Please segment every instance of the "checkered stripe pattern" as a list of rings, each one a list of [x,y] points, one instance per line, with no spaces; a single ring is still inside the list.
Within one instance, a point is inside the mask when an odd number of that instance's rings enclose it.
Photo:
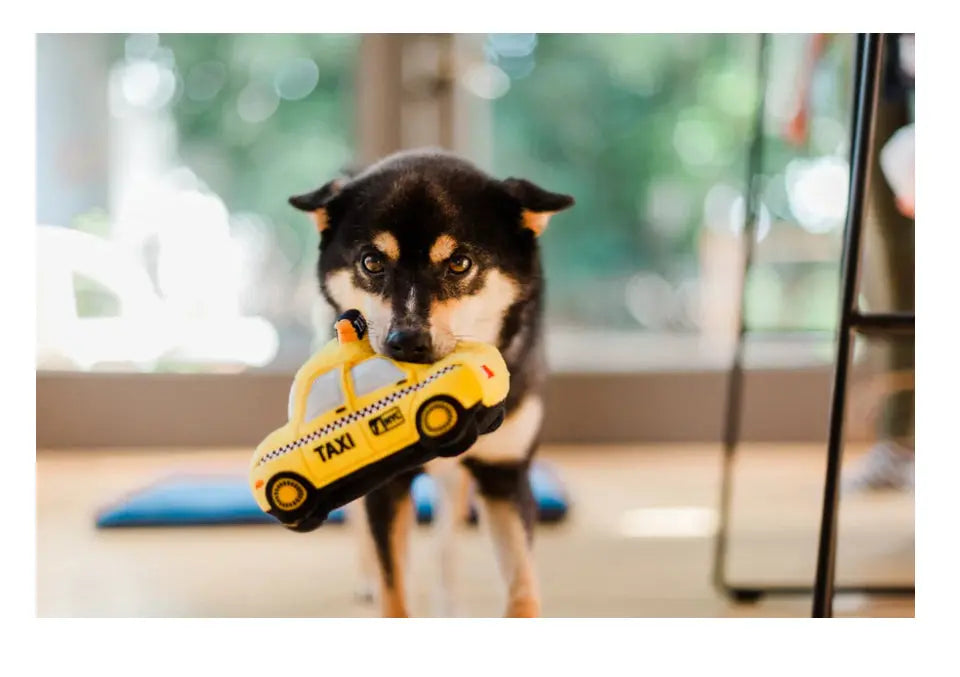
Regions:
[[[261,465],[315,441],[349,424],[379,412],[408,395],[420,390],[432,382],[461,365],[455,364],[444,367],[417,384],[400,389],[375,402],[330,423],[308,435],[285,445],[266,454],[258,461],[257,466]]]

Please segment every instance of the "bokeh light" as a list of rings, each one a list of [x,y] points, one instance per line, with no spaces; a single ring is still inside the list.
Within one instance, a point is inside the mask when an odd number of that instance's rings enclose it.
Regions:
[[[299,57],[285,62],[277,72],[274,78],[274,87],[277,95],[283,99],[293,101],[303,99],[313,92],[319,82],[319,70],[315,62],[311,58]]]
[[[464,86],[472,93],[480,98],[490,100],[502,97],[510,90],[510,78],[498,66],[491,64],[479,64],[470,68],[463,76],[462,81]]]
[[[275,89],[263,83],[254,81],[249,83],[240,93],[237,99],[237,112],[240,118],[246,122],[255,124],[264,122],[275,113],[279,105],[280,101]]]
[[[160,109],[170,102],[176,88],[176,79],[172,70],[152,61],[144,60],[135,60],[126,64],[120,72],[120,86],[125,100],[132,106],[153,109]]]
[[[813,233],[827,233],[842,226],[846,210],[849,179],[849,163],[843,158],[826,156],[809,160],[800,158],[791,161],[787,166],[785,172],[785,182],[790,208],[800,226]]]

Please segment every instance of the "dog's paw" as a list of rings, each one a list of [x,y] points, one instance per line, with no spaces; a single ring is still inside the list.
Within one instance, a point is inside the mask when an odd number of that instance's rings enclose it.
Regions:
[[[505,617],[518,618],[535,618],[540,616],[540,604],[539,600],[533,597],[519,597],[510,600],[508,606]]]

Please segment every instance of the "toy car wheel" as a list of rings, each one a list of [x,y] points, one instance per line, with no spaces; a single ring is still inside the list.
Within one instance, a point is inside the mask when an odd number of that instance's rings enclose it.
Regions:
[[[422,442],[425,446],[434,450],[441,455],[456,455],[467,448],[460,449],[464,436],[472,429],[475,438],[476,432],[476,425],[466,414],[459,402],[449,396],[437,396],[426,401],[419,409],[416,416],[416,426]]]
[[[292,531],[300,533],[304,533],[313,531],[322,525],[325,518],[312,515],[302,519],[295,524],[286,524],[285,526]]]
[[[298,474],[285,472],[273,476],[266,485],[266,497],[274,515],[285,524],[295,524],[306,518],[311,512],[314,506],[315,491],[308,481]]]
[[[501,426],[505,418],[505,404],[501,403],[492,407],[485,412],[485,417],[480,427],[479,434],[488,434],[493,432]]]
[[[471,419],[465,423],[463,432],[457,439],[439,448],[438,455],[446,457],[450,457],[457,456],[466,451],[475,443],[478,437],[478,431],[476,421]]]

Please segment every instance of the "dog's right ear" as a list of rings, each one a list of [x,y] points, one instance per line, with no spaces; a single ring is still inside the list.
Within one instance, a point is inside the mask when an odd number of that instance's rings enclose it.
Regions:
[[[327,210],[328,203],[339,194],[346,182],[345,179],[336,179],[329,182],[318,189],[309,193],[290,197],[288,201],[294,207],[302,211],[310,212],[314,219],[318,232],[322,232],[329,228],[329,220]]]

